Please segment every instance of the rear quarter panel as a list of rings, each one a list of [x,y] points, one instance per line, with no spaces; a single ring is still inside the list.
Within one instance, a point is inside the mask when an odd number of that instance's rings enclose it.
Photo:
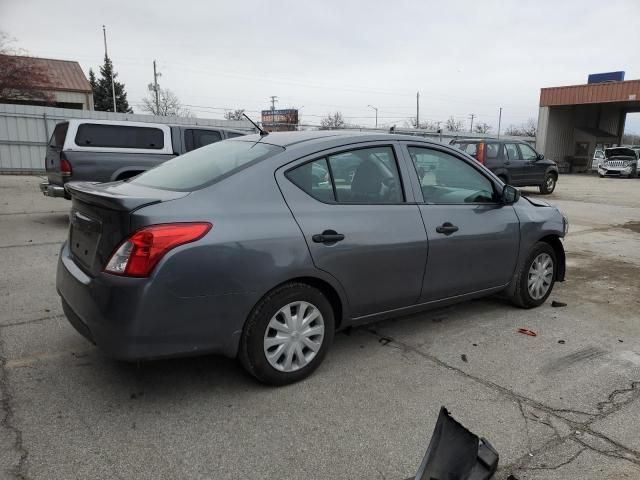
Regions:
[[[132,229],[136,230],[150,224],[173,222],[208,221],[214,226],[205,237],[194,244],[179,247],[166,255],[155,270],[153,282],[171,295],[182,299],[193,298],[194,310],[189,312],[190,317],[204,323],[210,322],[212,313],[205,305],[217,302],[221,297],[236,298],[237,302],[224,320],[236,334],[240,331],[252,308],[268,291],[285,282],[299,277],[313,277],[327,282],[336,290],[342,301],[343,313],[347,311],[346,298],[338,282],[329,275],[315,268],[303,236],[276,184],[273,172],[274,168],[266,161],[264,165],[256,165],[218,183],[194,192],[181,199],[145,207],[136,212],[132,217]]]

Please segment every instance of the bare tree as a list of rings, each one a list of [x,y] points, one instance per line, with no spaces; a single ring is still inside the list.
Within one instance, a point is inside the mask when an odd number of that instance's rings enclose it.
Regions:
[[[535,119],[531,118],[528,121],[518,126],[513,124],[509,125],[505,130],[505,135],[512,136],[520,136],[535,137],[537,133],[537,123]]]
[[[453,132],[457,132],[462,130],[464,127],[464,123],[461,121],[456,121],[453,116],[450,116],[448,120],[445,123],[445,130]]]
[[[526,123],[522,124],[521,128],[523,135],[524,136],[535,137],[537,132],[537,121],[533,118],[529,118]]]
[[[243,120],[244,118],[243,116],[245,112],[245,109],[237,109],[233,111],[228,111],[224,113],[224,118],[227,120]]]
[[[158,116],[175,116],[188,117],[192,116],[190,111],[182,105],[178,97],[169,89],[158,88],[158,103],[156,104],[155,90],[150,84],[148,96],[142,99],[142,110]]]
[[[477,133],[486,134],[490,132],[493,128],[492,126],[488,124],[483,122],[476,125],[475,124],[474,131]]]
[[[416,117],[411,117],[406,121],[404,122],[406,127],[411,128],[418,128],[426,130],[430,130],[434,131],[438,130],[440,122],[431,121],[427,120],[425,121],[421,121],[419,127],[416,126],[417,122]]]
[[[632,133],[625,133],[622,138],[622,143],[626,145],[640,145],[640,135]]]
[[[337,110],[334,114],[329,114],[325,117],[321,119],[321,129],[333,129],[344,128],[346,125],[342,114]]]
[[[28,57],[23,56],[26,52],[13,48],[12,44],[14,40],[5,33],[0,31],[0,99],[7,101],[36,100],[49,104],[54,104],[54,96],[48,90],[53,87],[54,83],[46,69]]]

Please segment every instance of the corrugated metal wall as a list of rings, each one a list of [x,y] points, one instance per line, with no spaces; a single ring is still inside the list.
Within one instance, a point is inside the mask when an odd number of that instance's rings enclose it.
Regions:
[[[253,130],[252,125],[247,121],[233,121],[218,119],[186,118],[180,117],[164,117],[148,115],[115,113],[45,107],[22,105],[0,104],[0,173],[39,173],[44,171],[43,164],[46,151],[46,146],[56,124],[61,121],[73,118],[100,119],[109,120],[125,120],[143,122],[153,122],[167,124],[176,124],[210,126],[217,126],[245,130]]]
[[[614,82],[570,86],[546,88],[541,89],[540,102],[540,106],[569,105],[614,102],[640,102],[640,80],[630,80],[632,81]]]

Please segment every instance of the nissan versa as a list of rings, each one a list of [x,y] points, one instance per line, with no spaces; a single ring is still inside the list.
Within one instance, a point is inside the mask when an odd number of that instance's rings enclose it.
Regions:
[[[72,200],[68,241],[62,247],[57,272],[57,286],[67,318],[78,331],[114,358],[129,360],[210,353],[238,357],[245,368],[261,382],[285,385],[308,376],[323,361],[337,329],[498,293],[524,308],[538,307],[549,297],[555,282],[565,280],[565,254],[561,241],[569,224],[558,210],[542,201],[523,197],[461,150],[413,137],[383,134],[320,132],[292,132],[253,135],[215,143],[175,158],[132,179],[107,184],[73,183],[66,185]]]

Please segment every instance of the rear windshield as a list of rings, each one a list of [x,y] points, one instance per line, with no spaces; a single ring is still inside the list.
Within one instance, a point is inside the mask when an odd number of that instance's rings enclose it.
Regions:
[[[79,125],[75,139],[76,145],[81,146],[120,148],[159,149],[164,148],[164,133],[161,129],[149,127],[123,126],[118,125],[96,124],[91,124],[88,123]]]
[[[264,143],[231,140],[211,144],[174,158],[129,180],[133,184],[174,191],[193,191],[204,187],[231,175],[253,164],[282,152],[284,148]]]
[[[68,122],[64,122],[56,125],[53,133],[50,140],[49,145],[51,147],[59,149],[62,149],[65,139],[67,131],[69,126]]]

